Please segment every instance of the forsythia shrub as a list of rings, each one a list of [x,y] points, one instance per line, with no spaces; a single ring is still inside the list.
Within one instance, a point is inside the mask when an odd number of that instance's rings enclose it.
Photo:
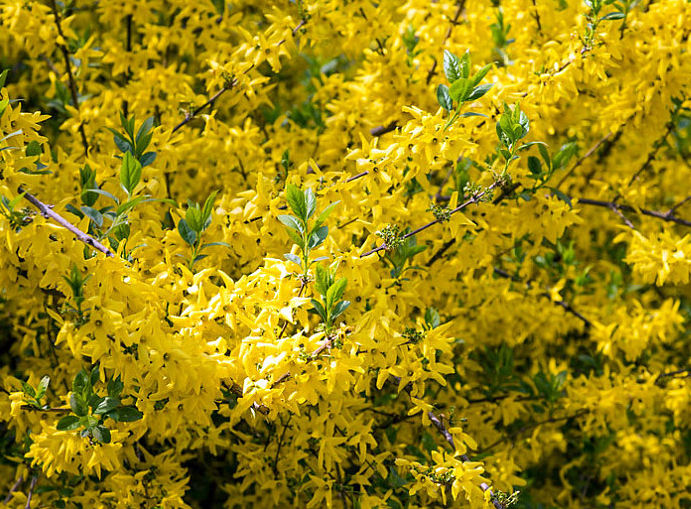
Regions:
[[[0,498],[8,508],[200,508],[329,507],[354,508],[691,508],[691,364],[688,328],[691,317],[691,165],[691,4],[681,0],[284,1],[158,0],[2,0],[0,8]]]

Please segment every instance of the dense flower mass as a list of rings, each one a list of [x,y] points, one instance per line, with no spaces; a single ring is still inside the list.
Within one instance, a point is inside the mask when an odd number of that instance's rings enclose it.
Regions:
[[[285,1],[157,0],[5,0],[0,3],[0,499],[8,508],[344,508],[691,508],[691,406],[689,345],[691,250],[691,4],[682,0]]]

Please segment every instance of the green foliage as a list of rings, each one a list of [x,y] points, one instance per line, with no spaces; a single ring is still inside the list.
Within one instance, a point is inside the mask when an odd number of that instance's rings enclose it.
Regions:
[[[303,192],[296,185],[288,184],[286,188],[286,199],[293,214],[278,215],[278,219],[285,227],[288,234],[300,251],[301,257],[291,253],[284,254],[285,258],[299,266],[303,271],[303,276],[306,278],[311,265],[326,258],[309,259],[311,251],[321,245],[326,239],[328,235],[328,227],[323,224],[338,204],[338,201],[329,205],[313,220],[310,219],[315,215],[317,208],[317,200],[312,188]]]
[[[131,422],[141,419],[144,415],[134,406],[123,405],[120,397],[124,387],[119,377],[108,381],[105,396],[101,396],[94,391],[94,386],[99,380],[99,366],[97,365],[89,372],[83,369],[74,377],[70,397],[70,408],[73,413],[62,418],[57,423],[57,430],[67,431],[80,429],[80,435],[101,443],[109,443],[111,439],[110,431],[105,425],[106,419],[111,419],[116,422]]]
[[[187,262],[190,271],[196,263],[209,255],[202,254],[203,250],[209,247],[218,246],[230,247],[226,242],[220,242],[202,243],[202,234],[207,230],[212,221],[213,207],[217,191],[213,191],[207,198],[203,206],[193,202],[189,201],[185,217],[178,221],[178,231],[183,240],[190,246],[191,250],[190,256],[186,258],[180,254],[176,255],[184,258]]]

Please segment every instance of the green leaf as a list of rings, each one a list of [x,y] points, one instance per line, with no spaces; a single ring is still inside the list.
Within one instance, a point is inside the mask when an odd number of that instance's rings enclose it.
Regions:
[[[114,143],[119,150],[124,153],[129,152],[134,152],[133,148],[130,142],[119,132],[111,128],[107,127],[105,128],[110,131],[113,135],[113,139]]]
[[[626,17],[625,13],[621,12],[611,12],[600,18],[599,21],[616,20],[624,19]]]
[[[150,116],[142,123],[137,133],[135,140],[136,145],[138,150],[144,150],[146,147],[146,145],[140,147],[140,144],[144,137],[150,133],[148,132],[152,129],[154,121],[154,117]]]
[[[568,204],[571,209],[572,207],[572,203],[571,198],[556,188],[550,188],[551,191],[556,195],[558,199]]]
[[[143,196],[139,196],[125,202],[119,205],[116,210],[116,215],[119,216],[123,214],[129,210],[133,208],[140,203],[148,200]]]
[[[60,431],[67,431],[77,429],[80,425],[80,420],[78,416],[69,415],[60,419],[57,424],[56,428]]]
[[[542,166],[540,161],[537,157],[533,156],[529,156],[528,159],[528,168],[530,172],[534,175],[541,175],[542,173]]]
[[[424,319],[429,328],[433,329],[439,326],[441,322],[441,318],[438,311],[433,307],[429,307],[425,312]]]
[[[31,141],[27,146],[25,150],[25,151],[26,156],[39,156],[42,154],[42,150],[40,144],[36,141]]]
[[[449,94],[453,100],[459,103],[465,102],[471,90],[471,83],[469,79],[465,78],[460,78],[454,82],[453,82],[449,90]]]
[[[300,257],[294,254],[290,253],[287,253],[283,255],[286,259],[294,263],[300,267],[302,267],[302,261]]]
[[[277,219],[287,227],[297,231],[301,234],[304,233],[304,228],[302,224],[298,218],[294,216],[290,215],[277,215]]]
[[[6,69],[0,73],[0,89],[4,87],[5,85],[6,79],[10,69]]]
[[[461,77],[468,79],[470,74],[470,57],[469,50],[467,50],[462,57],[460,62],[461,68]]]
[[[293,184],[288,184],[286,190],[286,199],[294,214],[305,224],[307,219],[306,215],[307,207],[305,200],[305,194]]]
[[[99,415],[104,414],[116,408],[121,405],[120,399],[113,397],[108,396],[104,398],[93,411],[94,414]]]
[[[110,443],[111,439],[111,435],[109,430],[105,427],[101,425],[97,425],[92,431],[94,439],[100,442],[105,444]]]
[[[100,377],[100,367],[98,363],[91,369],[90,376],[90,388],[91,388],[99,381]]]
[[[302,250],[304,251],[305,247],[303,238],[294,231],[294,230],[286,228],[286,231],[295,244]]]
[[[340,201],[336,201],[328,206],[321,212],[317,218],[313,227],[313,230],[317,228],[323,224],[333,211]]]
[[[461,61],[458,57],[449,51],[445,49],[443,57],[443,67],[445,75],[450,84],[462,77]]]
[[[327,320],[327,314],[322,304],[318,301],[314,299],[311,299],[310,301],[313,307],[325,323]]]
[[[73,380],[72,387],[72,391],[81,395],[85,395],[91,393],[91,384],[88,375],[84,369],[81,369],[75,376]],[[73,266],[72,273],[72,280],[76,279],[75,275],[81,277],[76,267],[77,266]]]
[[[546,145],[538,145],[538,149],[544,161],[548,168],[551,168],[550,156],[547,150]]]
[[[324,242],[328,235],[328,226],[321,226],[321,227],[314,229],[308,240],[308,247],[311,249],[315,248]]]
[[[37,389],[35,397],[35,399],[40,400],[45,394],[49,385],[50,381],[50,377],[48,376],[44,376],[39,383]]]
[[[151,151],[143,154],[139,159],[140,162],[143,168],[144,167],[151,165],[155,160],[157,156],[157,152]]]
[[[472,117],[474,116],[488,118],[488,116],[484,114],[473,112],[466,112],[459,115],[461,118],[468,117]]]
[[[315,289],[320,295],[325,296],[329,288],[330,284],[330,276],[328,270],[324,269],[320,263],[316,268],[316,272]]]
[[[441,107],[450,112],[453,108],[453,101],[450,95],[448,86],[444,84],[440,84],[437,88],[437,92],[436,93],[438,102]]]
[[[130,152],[126,152],[124,155],[121,167],[120,177],[121,185],[128,195],[131,195],[138,184],[140,180],[142,172],[142,165],[134,157]]]
[[[143,418],[143,413],[141,412],[133,406],[125,406],[118,409],[118,418],[119,422],[133,422],[139,420]]]
[[[212,218],[213,207],[216,196],[218,192],[217,190],[211,193],[206,200],[202,209],[202,219],[204,226],[204,231],[210,225]]]
[[[344,293],[347,285],[347,278],[343,277],[345,278],[341,278],[328,288],[326,295],[326,304],[327,310],[331,310],[336,302],[340,300]]]
[[[552,162],[554,168],[559,169],[565,167],[576,152],[578,147],[575,142],[570,142],[563,145],[560,149],[554,156]]]
[[[130,137],[130,138],[134,139],[134,126],[135,118],[133,115],[131,118],[127,119],[121,111],[120,116],[121,125],[125,131]]]
[[[195,231],[190,228],[185,219],[181,219],[178,224],[178,230],[183,240],[191,246],[194,246],[197,238]]]
[[[185,218],[187,223],[190,228],[199,234],[204,230],[204,225],[201,210],[196,207],[188,207],[187,209]]]
[[[221,241],[217,241],[217,242],[206,243],[201,246],[201,249],[204,249],[208,247],[221,246],[228,248],[231,248],[230,244]]]
[[[489,84],[480,85],[473,89],[471,93],[467,97],[466,101],[470,101],[478,99],[483,96],[492,88],[493,84],[489,83]]]
[[[344,301],[338,302],[334,307],[333,312],[332,310],[331,320],[335,319],[343,313],[349,307],[350,303],[351,302],[346,300]]]
[[[316,210],[317,203],[316,196],[311,188],[305,191],[306,219],[307,220],[312,217]]]
[[[535,141],[527,143],[521,145],[518,149],[519,150],[525,150],[535,145],[545,145],[544,142],[538,141]]]
[[[81,193],[82,200],[84,201],[84,197],[87,195],[96,194],[103,195],[111,199],[116,203],[119,203],[119,200],[115,196],[108,192],[101,189],[95,188],[91,188],[89,189],[84,189]]]
[[[103,215],[97,210],[91,207],[87,206],[82,206],[81,211],[88,217],[100,228],[103,224]]]
[[[488,64],[483,67],[472,77],[471,81],[472,87],[476,87],[488,73],[492,66],[492,64]]]
[[[124,388],[124,383],[121,381],[119,376],[116,378],[111,378],[107,383],[107,392],[108,396],[115,398],[119,397],[122,392]]]
[[[24,393],[33,398],[35,398],[36,394],[35,390],[32,386],[25,382],[21,381],[20,384],[21,382],[22,389]]]
[[[88,411],[88,407],[86,402],[82,395],[74,392],[70,393],[70,406],[72,410],[76,415],[81,417],[87,415]]]

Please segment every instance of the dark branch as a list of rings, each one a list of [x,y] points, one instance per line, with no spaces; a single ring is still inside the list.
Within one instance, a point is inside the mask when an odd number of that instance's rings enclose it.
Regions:
[[[85,244],[98,250],[110,257],[115,257],[114,253],[100,242],[77,228],[61,216],[52,210],[53,205],[48,205],[43,203],[30,193],[24,190],[20,186],[18,190],[28,201],[38,208],[42,215],[47,218],[51,218],[68,230],[74,234],[77,239]]]
[[[79,105],[77,88],[72,69],[69,51],[67,47],[63,44],[57,44],[63,56],[66,69],[68,76],[69,87],[73,103],[75,109],[79,111]],[[63,32],[57,5],[56,0],[51,0],[51,5],[57,30],[59,35],[63,41],[67,40]],[[89,147],[84,128],[84,123],[80,120],[80,123],[78,129],[80,133],[85,154],[85,156],[88,155]]]

